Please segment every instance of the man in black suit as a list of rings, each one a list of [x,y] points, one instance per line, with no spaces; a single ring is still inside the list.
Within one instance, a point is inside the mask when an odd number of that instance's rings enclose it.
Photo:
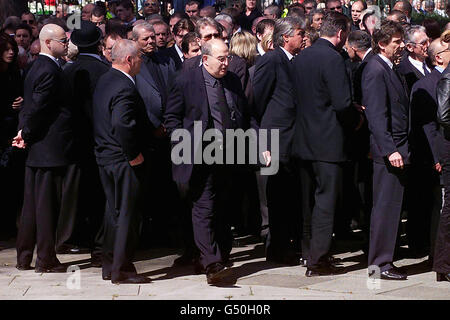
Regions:
[[[66,268],[60,263],[56,256],[55,245],[56,221],[60,215],[74,216],[76,208],[78,195],[79,171],[74,159],[72,120],[72,113],[66,102],[63,73],[57,59],[67,54],[68,40],[63,29],[55,24],[48,24],[42,28],[40,34],[41,52],[31,68],[25,80],[24,103],[20,115],[19,132],[13,141],[13,146],[28,149],[25,172],[25,187],[24,202],[17,240],[17,269],[22,270],[29,270],[35,244],[37,248],[36,272],[65,272]]]
[[[329,12],[325,18],[321,28],[321,36],[312,46],[305,49],[294,59],[292,68],[296,109],[295,128],[291,150],[292,156],[299,159],[300,179],[302,186],[302,205],[304,220],[311,220],[311,236],[306,275],[307,277],[326,275],[342,272],[333,266],[329,254],[332,238],[334,218],[342,188],[343,174],[343,164],[348,158],[344,148],[346,137],[346,131],[358,129],[362,123],[362,117],[352,105],[350,84],[343,59],[339,52],[342,48],[350,31],[350,19],[341,13],[335,12]]]
[[[104,224],[104,230],[102,278],[117,283],[146,283],[150,281],[148,278],[138,275],[132,261],[137,242],[139,221],[140,217],[146,167],[149,159],[146,159],[153,128],[146,114],[144,103],[137,90],[133,77],[140,72],[141,61],[140,50],[134,42],[129,40],[118,40],[115,44],[112,51],[112,68],[100,78],[95,89],[93,103],[95,107],[93,111],[95,147],[95,154],[99,168],[100,176],[107,201],[107,207]]]
[[[222,39],[222,33],[223,27],[216,21],[210,18],[206,17],[199,20],[196,25],[195,31],[199,39],[200,47],[206,42],[212,39]],[[238,56],[232,54],[231,60],[229,62],[228,71],[234,73],[238,76],[241,81],[243,88],[247,88],[246,87],[248,76],[248,72],[245,60]],[[183,61],[183,69],[190,70],[195,68],[202,64],[202,60],[201,55],[193,58]]]
[[[411,92],[412,87],[415,82],[430,73],[430,69],[426,63],[426,59],[428,56],[427,52],[429,44],[429,39],[426,33],[426,29],[422,26],[416,25],[406,27],[405,36],[405,40],[406,52],[397,68],[399,73],[405,77],[408,87],[409,92]]]
[[[266,260],[291,265],[299,265],[299,259],[296,255],[297,250],[295,246],[298,235],[299,210],[293,204],[298,197],[299,190],[298,181],[293,174],[289,159],[293,130],[293,124],[295,116],[295,105],[293,91],[293,80],[290,73],[291,61],[304,47],[303,40],[306,23],[304,19],[289,17],[275,22],[274,33],[274,50],[268,52],[257,61],[253,81],[254,108],[261,129],[279,130],[279,148],[281,165],[277,174],[270,176],[261,176],[262,181],[259,183],[267,184],[267,194],[269,234],[266,244]],[[309,229],[309,220],[305,224]],[[306,247],[303,253],[307,253]]]
[[[178,164],[173,163],[173,179],[180,184],[188,184],[188,191],[192,204],[192,220],[195,243],[200,252],[200,262],[206,270],[207,282],[213,284],[221,280],[227,270],[224,265],[228,262],[232,246],[230,226],[226,218],[228,212],[224,212],[223,196],[226,196],[225,183],[229,168],[215,163],[206,165],[201,158],[200,164],[193,164],[194,154],[203,154],[202,144],[195,141],[201,140],[206,129],[215,129],[223,133],[227,129],[246,128],[244,124],[246,103],[245,96],[239,81],[235,74],[227,72],[228,62],[228,49],[223,40],[215,39],[205,43],[202,47],[202,65],[180,74],[171,90],[165,115],[165,126],[172,137],[173,148],[178,148],[176,136],[180,133],[177,129],[186,129],[192,139],[188,144],[189,151],[183,150],[191,154],[188,159]],[[227,142],[220,141],[220,151]],[[194,135],[202,134],[199,138]],[[172,162],[174,155],[174,149],[172,155]],[[199,122],[202,127],[198,128]],[[182,143],[187,144],[183,139]]]
[[[170,57],[174,61],[176,70],[181,70],[182,66],[185,59],[182,52],[182,44],[183,36],[188,33],[195,31],[195,27],[193,23],[188,19],[183,18],[176,23],[173,28],[173,35],[175,42],[173,46],[162,51],[162,53]]]
[[[70,101],[75,114],[76,136],[76,149],[79,156],[79,161],[81,172],[79,205],[77,217],[66,217],[66,223],[60,219],[59,226],[65,226],[66,238],[60,237],[60,242],[56,248],[58,253],[66,252],[63,245],[70,237],[74,228],[74,236],[79,238],[71,240],[83,241],[92,249],[91,256],[91,266],[101,267],[101,258],[102,232],[101,228],[103,220],[106,201],[100,179],[94,152],[93,121],[93,107],[92,103],[93,95],[98,79],[110,69],[109,65],[100,58],[99,51],[99,44],[102,37],[102,31],[90,21],[81,21],[81,29],[75,29],[71,35],[71,40],[78,48],[79,53],[76,61],[64,70],[64,74],[67,80],[70,89],[68,102]],[[88,222],[87,226],[83,224],[84,220]]]
[[[368,256],[369,276],[380,275],[382,279],[395,280],[403,280],[407,278],[406,273],[393,265],[394,251],[402,206],[406,174],[405,165],[409,164],[409,143],[408,139],[409,123],[409,100],[405,83],[393,69],[393,63],[401,54],[404,48],[403,37],[403,30],[401,24],[391,21],[385,21],[379,30],[375,31],[373,35],[373,50],[376,55],[370,59],[363,72],[362,81],[362,90],[363,96],[362,103],[365,107],[365,113],[368,121],[370,133],[370,149],[373,160],[373,207],[371,216],[369,252]],[[376,268],[380,268],[378,274]]]
[[[435,39],[428,48],[428,56],[435,67],[430,73],[416,82],[413,86],[411,94],[411,130],[410,134],[411,148],[411,161],[415,166],[416,179],[421,179],[414,184],[414,189],[410,190],[410,197],[418,198],[414,203],[418,208],[409,208],[408,217],[409,231],[408,246],[418,255],[429,255],[429,262],[432,263],[434,252],[434,243],[437,224],[442,203],[442,196],[440,184],[440,175],[442,168],[439,153],[439,146],[442,142],[442,135],[439,130],[436,117],[437,111],[436,91],[438,82],[442,76],[443,72],[449,63],[450,55],[448,48],[448,43],[443,42],[439,39]]]

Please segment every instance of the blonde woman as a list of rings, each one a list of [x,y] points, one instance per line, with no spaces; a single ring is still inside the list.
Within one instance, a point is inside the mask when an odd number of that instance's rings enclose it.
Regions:
[[[230,54],[236,55],[244,59],[247,63],[247,67],[251,67],[255,62],[255,58],[258,54],[257,49],[257,38],[250,33],[246,31],[241,31],[233,35],[230,42],[230,51],[229,49]]]
[[[271,32],[263,36],[262,40],[261,41],[261,46],[265,52],[266,52],[270,51],[274,49],[273,46],[273,33]]]

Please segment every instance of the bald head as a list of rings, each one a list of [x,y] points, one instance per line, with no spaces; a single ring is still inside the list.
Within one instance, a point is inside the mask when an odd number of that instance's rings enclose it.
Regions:
[[[434,39],[436,40],[432,41],[428,48],[428,54],[434,66],[440,66],[444,68],[446,68],[449,62],[450,58],[450,52],[446,51],[449,49],[449,43],[444,42],[440,39]]]
[[[113,65],[114,64],[123,64],[127,58],[128,57],[135,57],[139,55],[139,49],[135,42],[130,40],[122,39],[121,39],[117,41],[116,42],[112,48],[111,56]]]
[[[63,28],[55,24],[48,24],[43,26],[39,35],[40,44],[41,48],[41,52],[44,53],[49,54],[57,58],[59,58],[67,54],[68,43],[67,39],[66,34]]]
[[[201,47],[202,55],[202,59],[204,67],[209,74],[216,78],[220,78],[224,77],[227,73],[228,65],[229,62],[228,57],[229,53],[228,48],[224,41],[220,39],[211,39],[203,44]]]

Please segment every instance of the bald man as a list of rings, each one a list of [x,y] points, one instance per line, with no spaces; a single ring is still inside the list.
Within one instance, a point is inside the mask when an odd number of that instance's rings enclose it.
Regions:
[[[94,10],[95,6],[94,4],[87,4],[82,8],[82,12],[81,16],[82,20],[89,21],[91,19],[92,11]]]
[[[115,284],[130,283],[136,284],[151,282],[148,278],[138,275],[132,261],[138,238],[138,229],[141,212],[141,205],[145,174],[148,161],[149,137],[154,130],[146,114],[144,103],[136,88],[134,77],[139,73],[141,66],[141,51],[134,41],[121,39],[116,42],[112,49],[112,68],[101,77],[97,83],[93,98],[93,115],[95,146],[95,154],[103,187],[107,201],[107,207],[104,223],[105,232],[103,246],[102,278]]]
[[[243,112],[246,108],[246,101],[240,81],[236,74],[228,72],[229,60],[228,48],[222,39],[213,39],[202,44],[202,66],[193,69],[185,70],[177,77],[169,95],[165,117],[165,126],[171,135],[175,129],[184,128],[194,137],[194,122],[199,121],[203,122],[202,135],[208,127],[223,132],[227,129],[245,128]],[[200,251],[200,263],[206,270],[207,284],[217,284],[227,274],[225,266],[229,260],[231,249],[231,238],[230,227],[224,207],[224,195],[228,194],[226,188],[226,180],[230,174],[228,166],[202,164],[193,166],[193,159],[189,159],[188,163],[174,164],[172,168],[173,178],[179,185],[189,185],[189,197],[192,202],[192,221],[195,244]],[[192,145],[191,156],[198,150]]]
[[[18,136],[13,139],[13,146],[28,150],[25,171],[25,179],[24,202],[17,240],[17,269],[22,270],[31,269],[31,265],[35,243],[37,247],[37,256],[35,268],[36,273],[55,272],[65,272],[66,268],[57,259],[55,251],[55,240],[56,227],[55,222],[59,216],[64,215],[74,216],[77,205],[77,197],[79,177],[79,171],[75,163],[73,151],[72,112],[66,102],[63,85],[65,81],[57,59],[67,54],[68,40],[64,31],[60,26],[49,24],[43,27],[39,36],[41,51],[29,71],[24,83],[24,105],[21,110]]]

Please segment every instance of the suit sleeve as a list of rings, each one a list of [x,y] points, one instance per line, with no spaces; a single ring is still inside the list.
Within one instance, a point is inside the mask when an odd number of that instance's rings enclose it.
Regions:
[[[263,55],[258,61],[255,67],[252,86],[253,85],[254,108],[253,112],[258,122],[260,122],[264,114],[275,84],[276,79],[276,75],[275,66],[273,60],[267,55]]]
[[[387,157],[393,153],[398,151],[389,130],[389,118],[388,114],[389,112],[387,104],[388,99],[386,86],[382,71],[376,70],[369,70],[367,66],[363,73],[362,83],[363,103],[366,107],[365,112],[368,122],[369,128],[375,139],[377,146],[379,147],[383,157]]]
[[[185,110],[185,106],[182,85],[179,78],[177,78],[171,87],[167,102],[166,110],[164,116],[164,125],[169,135],[175,130],[179,128],[183,128],[183,121]]]
[[[438,105],[437,118],[439,123],[446,129],[450,129],[450,73],[446,73],[441,79],[438,83],[437,90],[437,97]]]
[[[60,94],[56,90],[55,81],[59,81],[54,73],[43,73],[34,83],[36,84],[32,90],[32,101],[22,110],[20,130],[22,128],[22,136],[25,142],[29,143],[35,140],[47,129],[50,124],[51,119],[49,119],[48,115],[53,113],[53,110],[56,106],[54,99]]]
[[[136,102],[134,98],[130,93],[123,91],[117,95],[112,104],[111,109],[111,122],[113,130],[113,134],[121,146],[124,153],[129,161],[135,159],[141,151],[141,147],[138,143],[139,140],[138,135],[139,133],[136,118]]]
[[[325,82],[326,82],[331,101],[331,104],[336,113],[337,118],[343,127],[350,129],[355,128],[359,122],[360,117],[358,111],[353,107],[350,82],[345,65],[344,61],[340,55],[336,55],[329,59],[323,69]]]

